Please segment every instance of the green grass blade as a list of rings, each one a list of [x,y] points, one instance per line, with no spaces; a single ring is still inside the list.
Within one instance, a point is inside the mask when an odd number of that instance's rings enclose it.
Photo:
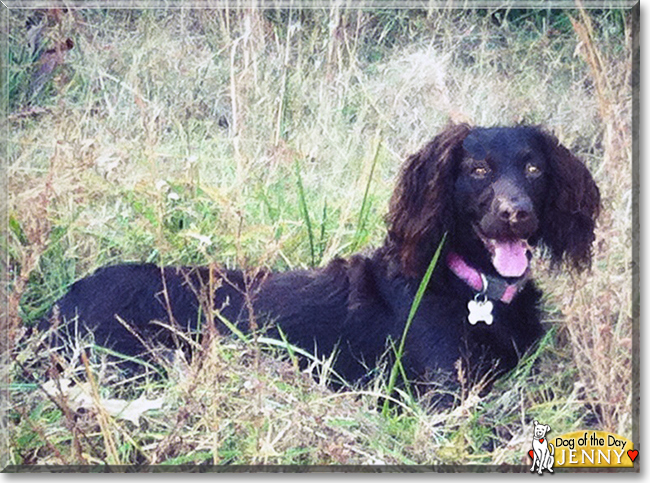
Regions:
[[[296,161],[295,165],[297,180],[299,199],[299,205],[308,230],[308,234],[310,247],[311,261],[311,267],[315,266],[315,251],[313,230],[309,215],[304,189],[300,172],[300,167],[298,161]]]
[[[322,216],[321,219],[321,227],[318,246],[318,262],[321,262],[325,251],[326,245],[325,235],[326,235],[327,208],[327,200],[324,201]]]
[[[375,147],[370,171],[366,185],[362,202],[352,246],[352,251],[356,251],[361,242],[361,238],[366,225],[369,209],[369,201],[368,203],[369,194],[374,172],[378,161],[381,142],[379,130],[376,137]]]
[[[298,354],[314,362],[321,364],[322,361],[309,352],[284,340],[279,340],[263,336],[259,336],[257,340],[261,343],[269,346],[283,348],[293,355]],[[350,384],[339,374],[331,368],[327,372],[335,377],[344,387],[350,387]]]
[[[391,369],[387,391],[389,396],[394,390],[398,374],[400,373],[401,361],[403,355],[406,337],[410,328],[411,324],[420,304],[430,280],[433,271],[437,264],[443,246],[446,240],[447,234],[445,233],[430,263],[420,284],[412,305],[407,319],[396,355],[396,360]],[[385,400],[382,410],[382,414],[386,416],[388,409],[388,400]]]
[[[29,241],[19,221],[12,215],[9,215],[8,226],[10,230],[16,237],[22,245],[28,245]]]
[[[283,330],[278,325],[278,331],[283,343],[284,343],[290,359],[294,367],[297,368],[299,367],[298,359],[294,350],[294,346],[289,342]]]
[[[249,337],[240,330],[237,326],[222,315],[219,311],[215,311],[214,313],[221,322],[235,335],[244,343],[250,343]]]
[[[98,345],[93,344],[91,348],[98,353],[104,353],[128,362],[134,363],[147,368],[155,372],[163,378],[166,374],[158,367],[138,357],[130,356],[109,348]]]

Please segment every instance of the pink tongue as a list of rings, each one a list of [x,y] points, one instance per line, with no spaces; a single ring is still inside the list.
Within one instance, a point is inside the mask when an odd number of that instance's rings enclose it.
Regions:
[[[500,274],[505,277],[518,277],[522,276],[528,267],[527,248],[527,243],[521,239],[516,241],[496,241],[494,245],[495,252],[493,258],[493,265]]]

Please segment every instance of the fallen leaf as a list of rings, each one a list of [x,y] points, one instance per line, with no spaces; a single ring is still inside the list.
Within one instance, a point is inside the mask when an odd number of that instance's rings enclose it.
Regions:
[[[92,410],[98,410],[97,405],[92,395],[92,391],[89,383],[84,383],[72,386],[69,379],[64,378],[57,380],[50,380],[43,384],[42,388],[47,394],[56,399],[58,399],[63,396],[71,408],[76,411],[81,408]],[[146,411],[162,408],[163,402],[162,397],[151,400],[146,398],[144,395],[133,401],[118,399],[108,399],[100,398],[98,402],[101,409],[114,418],[131,421],[134,425],[139,426],[140,422],[139,419]]]

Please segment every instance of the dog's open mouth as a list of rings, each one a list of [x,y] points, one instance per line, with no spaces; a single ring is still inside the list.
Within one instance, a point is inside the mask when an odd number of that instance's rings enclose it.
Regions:
[[[523,276],[528,268],[530,259],[532,254],[530,245],[526,239],[499,239],[491,238],[482,233],[480,230],[476,229],[478,235],[490,253],[492,258],[492,264],[499,274],[504,277],[519,277]]]

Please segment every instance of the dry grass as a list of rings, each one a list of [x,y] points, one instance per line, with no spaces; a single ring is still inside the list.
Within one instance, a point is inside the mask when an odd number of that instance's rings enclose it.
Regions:
[[[13,11],[9,13],[8,156],[6,161],[9,229],[1,238],[9,259],[6,286],[10,304],[4,327],[10,349],[22,324],[36,321],[73,281],[105,264],[129,260],[173,264],[219,264],[284,269],[314,265],[380,244],[384,233],[383,216],[400,162],[451,120],[490,125],[524,122],[544,125],[588,163],[601,189],[603,201],[592,272],[580,275],[548,272],[541,261],[537,269],[547,295],[547,319],[552,330],[538,350],[488,395],[466,394],[455,408],[436,411],[407,400],[399,411],[378,414],[384,388],[381,378],[365,389],[334,394],[294,367],[290,352],[264,348],[264,344],[217,337],[191,365],[171,367],[171,380],[125,381],[97,361],[76,371],[93,382],[85,410],[74,409],[69,401],[45,396],[15,363],[7,364],[11,405],[7,412],[9,452],[4,462],[14,464],[475,464],[519,464],[526,460],[532,418],[546,422],[556,434],[584,428],[606,429],[631,438],[632,267],[631,252],[631,28],[629,12],[570,12],[571,17],[534,11],[516,13],[469,11],[362,11],[334,8],[309,10],[87,11]],[[142,395],[164,401],[161,409],[144,412],[137,425],[101,409],[108,399],[133,400]],[[43,50],[73,38],[74,47],[43,82]],[[43,26],[35,51],[29,44],[25,20],[36,15]],[[45,376],[27,348],[16,356],[43,383]]]

